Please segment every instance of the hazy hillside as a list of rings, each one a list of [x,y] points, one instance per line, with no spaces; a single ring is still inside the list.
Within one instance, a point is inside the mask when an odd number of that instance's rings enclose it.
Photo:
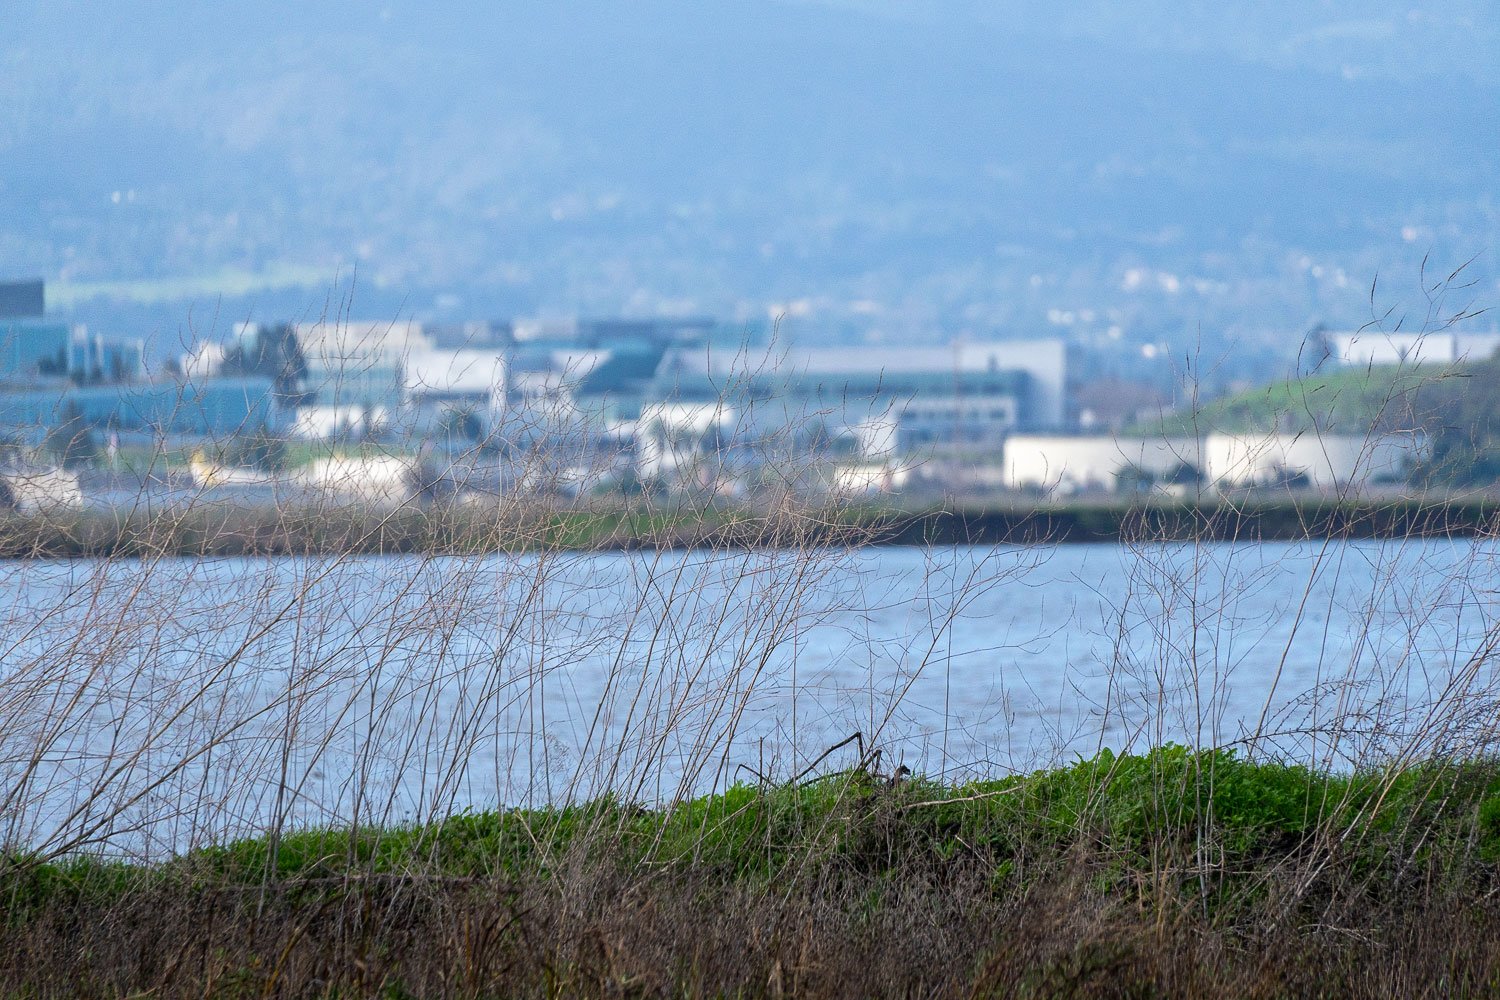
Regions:
[[[1491,187],[1500,170],[1500,48],[1495,11],[1475,3],[1415,16],[1394,3],[1275,3],[1232,14],[1205,3],[1079,4],[1061,17],[1034,0],[1017,5],[729,2],[703,6],[650,0],[632,5],[518,3],[436,14],[411,1],[312,9],[276,1],[241,10],[175,3],[122,13],[73,2],[6,13],[0,55],[0,274],[44,274],[56,285],[55,303],[88,320],[120,317],[173,331],[190,303],[239,313],[317,309],[336,271],[360,270],[360,306],[448,317],[553,309],[601,312],[703,311],[749,319],[788,309],[805,337],[937,336],[1065,329],[1103,338],[1185,344],[1243,334],[1275,347],[1286,330],[1367,320],[1370,278],[1395,275],[1392,295],[1416,294],[1415,263],[1429,250],[1444,264],[1496,245],[1500,222]],[[1471,272],[1479,295],[1497,296],[1496,264],[1483,256]]]

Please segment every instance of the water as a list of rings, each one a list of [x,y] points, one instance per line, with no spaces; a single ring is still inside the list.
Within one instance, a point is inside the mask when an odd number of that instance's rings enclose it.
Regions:
[[[1167,740],[1277,754],[1336,768],[1408,753],[1464,753],[1488,746],[1496,705],[1491,663],[1499,546],[1487,541],[1446,541],[790,551],[122,561],[24,562],[0,566],[0,840],[33,846],[156,853],[285,824],[415,821],[461,809],[567,800],[610,790],[637,801],[660,801],[742,780],[783,779],[816,762],[823,750],[857,731],[887,770],[899,762],[956,780]],[[853,743],[817,766],[848,766],[859,758]]]

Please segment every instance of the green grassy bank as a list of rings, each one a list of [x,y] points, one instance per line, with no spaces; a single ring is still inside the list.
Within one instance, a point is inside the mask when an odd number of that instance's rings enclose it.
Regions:
[[[979,505],[908,508],[890,505],[807,507],[770,511],[747,507],[554,506],[538,504],[483,507],[433,505],[384,511],[350,508],[248,507],[202,504],[180,509],[72,512],[0,516],[0,559],[121,556],[439,553],[511,552],[538,549],[605,550],[705,547],[756,547],[865,544],[924,545],[1175,540],[1290,540],[1322,538],[1471,537],[1495,532],[1500,503],[1490,499],[1407,498],[1382,501],[1270,498],[1207,503],[1164,502]]]
[[[1049,771],[957,786],[848,770],[795,784],[738,786],[722,794],[652,810],[608,799],[569,808],[474,813],[422,828],[303,831],[207,848],[152,865],[10,857],[0,875],[6,905],[0,939],[0,996],[833,997],[1495,996],[1500,973],[1500,765],[1438,761],[1340,775],[1169,746],[1144,755],[1101,756]]]

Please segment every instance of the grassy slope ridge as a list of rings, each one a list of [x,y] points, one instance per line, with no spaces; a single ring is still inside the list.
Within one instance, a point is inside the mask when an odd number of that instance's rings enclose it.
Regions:
[[[1183,435],[1208,432],[1245,433],[1279,430],[1292,433],[1320,430],[1363,435],[1396,415],[1406,394],[1435,376],[1409,368],[1379,367],[1325,370],[1296,379],[1284,379],[1206,402],[1195,413],[1176,413],[1132,427],[1129,433]]]
[[[1495,404],[1500,401],[1500,387],[1493,376],[1500,374],[1500,362],[1487,361],[1447,366],[1386,366],[1326,369],[1298,378],[1280,380],[1207,402],[1194,413],[1177,413],[1131,427],[1130,433],[1184,435],[1214,431],[1238,433],[1281,431],[1287,433],[1317,432],[1356,435],[1419,427],[1434,435],[1461,427],[1466,435],[1488,436]]]
[[[459,815],[431,828],[306,831],[213,847],[149,867],[84,859],[37,864],[13,855],[2,878],[8,907],[0,942],[0,990],[28,995],[407,996],[1178,996],[1405,995],[1418,982],[1445,995],[1487,995],[1500,981],[1500,765],[1438,761],[1378,772],[1335,774],[1170,746],[1142,755],[1101,755],[1053,770],[952,787],[917,778],[893,785],[861,769],[788,786],[747,786],[655,811],[608,799],[566,808]]]

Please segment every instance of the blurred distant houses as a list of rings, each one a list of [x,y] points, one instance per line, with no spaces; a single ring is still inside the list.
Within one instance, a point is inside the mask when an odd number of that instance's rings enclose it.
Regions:
[[[41,281],[0,283],[0,424],[9,468],[116,469],[122,454],[160,458],[157,468],[210,487],[249,489],[295,482],[306,490],[388,502],[401,497],[538,491],[569,495],[604,490],[667,490],[740,497],[768,488],[848,493],[1009,491],[1044,496],[1144,493],[1183,497],[1226,489],[1280,486],[1329,491],[1371,482],[1400,482],[1425,456],[1426,440],[1416,429],[1368,435],[1145,430],[1171,409],[1161,388],[1106,375],[1080,380],[1080,347],[1060,338],[816,348],[780,343],[763,330],[698,317],[488,321],[447,324],[342,318],[296,323],[241,323],[226,341],[203,341],[149,372],[141,340],[104,337],[47,317]],[[1500,334],[1414,336],[1361,333],[1326,335],[1327,357],[1341,366],[1448,363],[1495,352]]]
[[[1058,339],[871,349],[787,347],[751,330],[725,327],[709,319],[582,319],[565,322],[479,322],[448,326],[402,321],[345,320],[283,326],[242,325],[230,344],[201,344],[178,365],[194,384],[208,385],[253,371],[276,380],[277,425],[291,439],[333,441],[389,440],[417,443],[447,461],[460,451],[490,457],[467,466],[511,471],[513,482],[547,482],[566,492],[609,481],[740,494],[788,475],[799,488],[894,490],[922,464],[995,463],[1008,433],[1063,428],[1070,424],[1069,345]],[[271,367],[238,361],[272,358]]]

